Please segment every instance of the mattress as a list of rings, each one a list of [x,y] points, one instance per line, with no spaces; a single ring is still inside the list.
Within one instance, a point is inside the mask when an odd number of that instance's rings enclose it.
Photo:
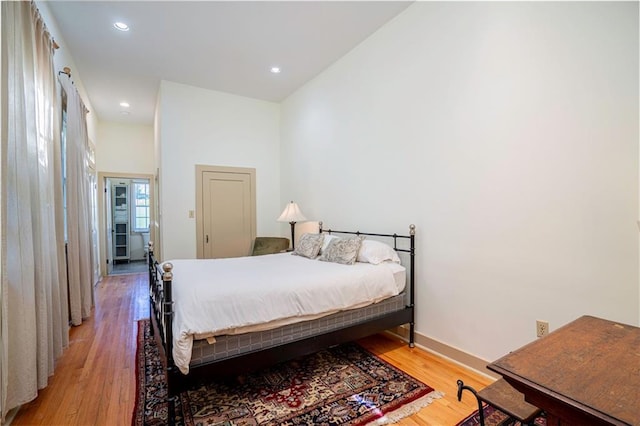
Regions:
[[[266,349],[358,324],[380,317],[386,314],[404,309],[409,302],[407,293],[398,295],[359,309],[343,311],[322,317],[315,320],[295,323],[274,329],[237,335],[226,335],[217,337],[215,344],[209,344],[207,340],[200,340],[194,341],[190,366],[195,367],[203,364],[222,360],[245,353]]]
[[[253,257],[222,259],[201,259],[173,260],[173,286],[174,314],[173,333],[174,337],[173,354],[175,363],[183,373],[187,375],[194,340],[207,337],[260,331],[282,327],[283,325],[307,321],[346,310],[361,308],[399,294],[406,282],[406,272],[402,266],[395,263],[343,265],[304,258],[285,253]]]
[[[282,318],[276,320],[268,321],[256,324],[225,329],[214,333],[197,334],[193,336],[195,340],[199,340],[222,335],[232,335],[257,332],[280,327],[298,322],[307,321],[311,321],[340,311],[340,309],[333,309],[314,314],[308,314],[300,313],[298,316]],[[394,263],[385,264],[385,267],[390,269],[393,275],[393,279],[399,294],[403,291],[406,284],[406,270],[402,265]],[[342,310],[347,309],[357,309],[364,306],[370,305],[373,301],[367,300],[360,303],[354,303],[349,306],[342,307]],[[214,340],[209,339],[210,343]]]

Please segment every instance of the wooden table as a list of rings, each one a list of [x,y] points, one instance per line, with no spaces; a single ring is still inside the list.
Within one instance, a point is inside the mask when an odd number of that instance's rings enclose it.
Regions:
[[[584,316],[490,364],[486,367],[502,375],[507,382],[525,395],[525,400],[547,412],[548,426],[569,425],[581,426],[592,425],[640,425],[640,328],[589,316]]]

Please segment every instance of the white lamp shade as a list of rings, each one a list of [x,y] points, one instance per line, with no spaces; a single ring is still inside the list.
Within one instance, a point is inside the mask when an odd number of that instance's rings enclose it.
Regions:
[[[285,209],[277,220],[279,222],[299,222],[307,220],[300,210],[297,204],[292,201],[285,207]]]

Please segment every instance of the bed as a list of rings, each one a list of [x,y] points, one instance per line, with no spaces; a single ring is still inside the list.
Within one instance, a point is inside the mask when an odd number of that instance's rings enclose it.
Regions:
[[[169,418],[174,419],[174,401],[179,392],[195,382],[216,376],[243,373],[409,323],[409,346],[414,346],[415,226],[411,225],[407,235],[324,230],[320,221],[320,235],[325,236],[323,248],[326,252],[329,240],[343,241],[358,238],[369,247],[384,241],[392,251],[398,262],[371,258],[348,265],[285,253],[246,258],[176,260],[160,263],[155,259],[152,242],[149,247],[149,277],[152,333],[158,344],[166,372],[168,388]]]

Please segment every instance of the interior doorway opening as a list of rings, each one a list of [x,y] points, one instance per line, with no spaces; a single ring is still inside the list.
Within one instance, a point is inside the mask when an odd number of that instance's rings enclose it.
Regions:
[[[102,188],[100,190],[103,195],[101,213],[101,230],[104,255],[101,260],[103,267],[104,275],[111,275],[147,272],[147,263],[148,243],[152,240],[153,226],[153,184],[154,180],[152,175],[122,174],[123,175],[101,173],[99,181]]]

